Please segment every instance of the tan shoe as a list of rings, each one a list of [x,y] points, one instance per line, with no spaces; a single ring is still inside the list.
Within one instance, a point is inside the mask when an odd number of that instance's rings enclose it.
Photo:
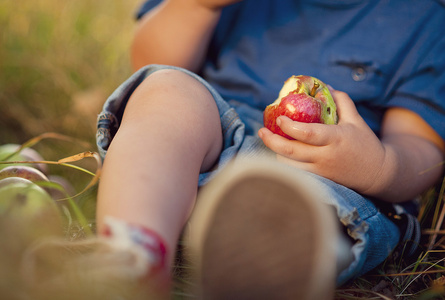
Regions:
[[[319,187],[307,176],[302,176],[300,172],[287,166],[283,166],[274,161],[238,161],[229,166],[202,190],[198,198],[197,206],[192,216],[186,237],[191,259],[196,265],[197,294],[200,299],[302,299],[332,299],[335,287],[336,265],[335,245],[338,237],[338,222],[331,208],[320,202]]]

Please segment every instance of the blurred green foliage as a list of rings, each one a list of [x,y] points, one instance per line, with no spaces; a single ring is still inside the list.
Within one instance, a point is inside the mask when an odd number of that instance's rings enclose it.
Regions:
[[[134,14],[141,0],[119,0],[115,1],[95,0],[5,0],[0,2],[0,144],[11,143],[21,143],[39,134],[52,131],[80,138],[94,143],[95,118],[106,98],[131,72],[128,49],[131,43],[135,23]]]
[[[129,50],[135,25],[134,14],[141,0],[0,0],[0,144],[14,143],[21,144],[34,137],[46,132],[55,132],[71,136],[90,143],[91,147],[59,140],[42,140],[35,148],[48,160],[55,160],[85,151],[96,151],[94,144],[96,117],[108,95],[132,73],[129,58]],[[75,185],[79,193],[92,178],[71,169],[51,166],[51,173],[60,173]],[[88,220],[94,219],[96,187],[76,198]],[[414,291],[427,290],[441,274],[427,274],[412,284]],[[395,278],[370,277],[369,287],[364,287],[358,281],[352,284],[359,292],[365,292],[374,288],[376,281],[384,280],[393,283]],[[347,289],[339,291],[339,299],[360,299],[352,295],[359,293],[356,289]],[[439,255],[443,255],[443,236],[438,244]],[[95,166],[93,161],[88,167],[94,170]],[[4,272],[9,278],[11,273]]]
[[[130,62],[129,49],[136,24],[134,16],[142,0],[14,0],[1,0],[0,5],[0,145],[12,143],[19,144],[47,132],[54,132],[76,138],[89,144],[47,139],[41,141],[33,147],[47,160],[56,160],[86,151],[96,151],[95,142],[95,124],[97,115],[106,99],[132,72]],[[51,174],[60,175],[72,183],[78,193],[92,180],[90,176],[69,168],[58,166],[49,166]],[[96,186],[76,198],[88,218],[94,218]],[[95,171],[97,167],[95,161],[87,161],[79,163],[82,167]]]

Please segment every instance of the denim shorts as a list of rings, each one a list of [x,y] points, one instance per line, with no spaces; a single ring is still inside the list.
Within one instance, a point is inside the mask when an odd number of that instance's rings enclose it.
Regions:
[[[96,139],[99,153],[104,158],[108,148],[119,126],[127,102],[133,91],[149,74],[162,69],[176,69],[186,73],[198,80],[210,91],[217,105],[219,111],[224,141],[223,148],[218,163],[210,172],[200,174],[199,181],[200,187],[208,181],[229,162],[239,157],[269,156],[273,158],[274,154],[266,147],[256,133],[263,125],[263,112],[233,100],[225,100],[212,86],[199,76],[184,69],[170,66],[156,65],[149,65],[139,70],[120,86],[106,101],[98,118]],[[375,203],[352,190],[327,179],[307,172],[303,172],[321,185],[319,190],[324,190],[322,201],[334,207],[339,219],[354,242],[352,247],[353,261],[338,277],[336,284],[340,285],[373,269],[386,259],[401,241],[412,239],[414,234],[420,235],[420,230],[416,219],[402,208],[399,214],[406,214],[409,218],[408,227],[413,234],[405,234]]]

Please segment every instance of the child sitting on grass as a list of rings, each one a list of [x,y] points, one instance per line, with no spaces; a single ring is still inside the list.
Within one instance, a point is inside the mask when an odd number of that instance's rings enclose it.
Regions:
[[[137,72],[109,98],[99,119],[98,144],[105,158],[98,203],[98,233],[119,240],[118,227],[128,236],[141,229],[144,237],[154,241],[147,251],[156,258],[156,271],[149,271],[149,277],[169,276],[177,242],[195,204],[198,187],[206,185],[207,193],[197,203],[196,225],[192,222],[190,236],[200,263],[201,291],[207,298],[264,298],[319,294],[319,299],[329,297],[334,277],[339,285],[374,268],[386,258],[399,242],[418,241],[418,225],[407,203],[437,181],[443,170],[439,165],[444,158],[445,116],[444,38],[438,29],[444,26],[445,8],[436,1],[306,1],[198,1],[146,1],[139,14],[140,22],[132,49],[132,59]],[[338,125],[306,124],[279,117],[277,121],[282,130],[295,140],[288,140],[262,127],[262,110],[276,98],[285,78],[300,74],[315,76],[333,86],[332,93],[338,108]],[[332,247],[323,233],[341,223],[340,236],[347,231],[352,247],[341,238],[337,239],[337,247]],[[401,221],[387,218],[390,213],[383,203],[397,203],[392,215],[402,214]],[[235,157],[249,157],[258,163],[238,166]],[[323,263],[320,257],[336,257],[339,265]],[[324,267],[326,275],[322,278],[312,275]],[[234,168],[220,173],[234,159]],[[280,164],[292,166],[295,170],[291,172]],[[337,222],[327,216],[334,211]]]
[[[375,268],[400,244],[411,242],[404,252],[413,254],[419,235],[414,198],[440,179],[445,149],[445,34],[445,7],[440,1],[292,0],[153,0],[145,2],[138,16],[139,24],[132,47],[132,61],[137,72],[117,89],[106,102],[98,120],[97,142],[104,161],[97,206],[98,237],[105,254],[91,261],[90,268],[117,280],[133,280],[159,297],[168,297],[172,265],[177,243],[183,233],[189,245],[197,273],[197,291],[203,299],[331,299],[334,288]],[[276,122],[293,141],[275,134],[262,126],[262,112],[277,96],[285,79],[298,74],[314,76],[331,85],[339,120],[337,125],[305,124],[280,116]],[[190,230],[183,231],[193,210]],[[128,257],[117,262],[116,257]]]

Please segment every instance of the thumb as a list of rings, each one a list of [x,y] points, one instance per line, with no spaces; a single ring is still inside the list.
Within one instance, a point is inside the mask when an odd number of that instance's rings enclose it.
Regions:
[[[335,102],[337,107],[337,111],[339,122],[346,121],[357,118],[359,114],[356,107],[354,103],[347,93],[340,91],[335,90],[331,90],[331,93]]]

